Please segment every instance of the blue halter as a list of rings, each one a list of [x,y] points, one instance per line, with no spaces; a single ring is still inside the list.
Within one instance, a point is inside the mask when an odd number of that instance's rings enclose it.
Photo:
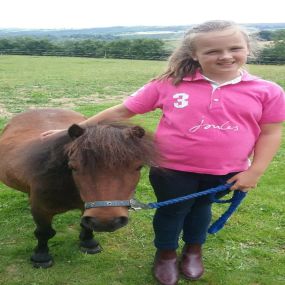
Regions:
[[[133,210],[150,209],[156,209],[165,206],[177,203],[184,201],[202,196],[209,195],[211,202],[218,203],[231,203],[229,207],[224,214],[220,216],[218,220],[213,223],[208,229],[208,233],[212,234],[216,233],[221,229],[222,229],[227,221],[237,208],[245,197],[247,193],[239,190],[233,191],[232,199],[224,200],[220,200],[215,197],[216,193],[228,190],[233,184],[228,184],[222,185],[199,192],[188,195],[181,197],[160,202],[156,202],[145,204],[138,201],[134,199],[128,200],[103,201],[85,202],[85,209],[95,208],[100,207],[128,207]]]

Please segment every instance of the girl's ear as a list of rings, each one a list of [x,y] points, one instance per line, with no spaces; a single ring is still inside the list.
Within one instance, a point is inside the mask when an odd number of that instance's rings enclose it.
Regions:
[[[197,56],[193,53],[191,56],[193,61],[198,61],[198,60]]]

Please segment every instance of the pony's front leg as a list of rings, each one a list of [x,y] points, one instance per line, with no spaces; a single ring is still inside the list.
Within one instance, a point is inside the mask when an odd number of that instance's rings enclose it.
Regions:
[[[56,234],[56,231],[51,226],[53,215],[50,215],[34,209],[32,207],[32,213],[34,220],[36,224],[36,228],[34,232],[34,234],[37,239],[38,243],[34,250],[34,252],[31,257],[31,261],[32,261],[34,267],[39,268],[47,268],[53,265],[53,260],[51,255],[49,254],[48,241],[51,238]]]
[[[84,223],[81,222],[81,229],[79,237],[80,239],[80,250],[85,253],[90,254],[94,254],[98,253],[102,251],[102,249],[98,241],[94,239],[93,231],[85,226]]]

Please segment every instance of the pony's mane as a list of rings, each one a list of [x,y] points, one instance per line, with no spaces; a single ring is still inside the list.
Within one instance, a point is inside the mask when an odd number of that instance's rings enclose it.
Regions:
[[[154,141],[152,136],[144,131],[141,127],[135,126],[128,123],[117,122],[115,123],[100,123],[94,126],[86,128],[83,134],[70,143],[66,145],[65,150],[69,157],[71,155],[74,157],[81,163],[89,165],[93,163],[95,168],[100,167],[107,169],[115,169],[121,167],[129,166],[133,161],[140,161],[145,165],[151,166],[156,165],[157,153],[154,145]]]

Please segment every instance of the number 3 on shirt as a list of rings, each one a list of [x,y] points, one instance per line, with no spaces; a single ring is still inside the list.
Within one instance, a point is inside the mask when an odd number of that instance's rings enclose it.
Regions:
[[[174,95],[173,94],[173,98],[177,100],[174,103],[174,107],[179,108],[183,108],[187,106],[188,106],[189,102],[188,101],[189,95],[185,93],[178,93]]]

